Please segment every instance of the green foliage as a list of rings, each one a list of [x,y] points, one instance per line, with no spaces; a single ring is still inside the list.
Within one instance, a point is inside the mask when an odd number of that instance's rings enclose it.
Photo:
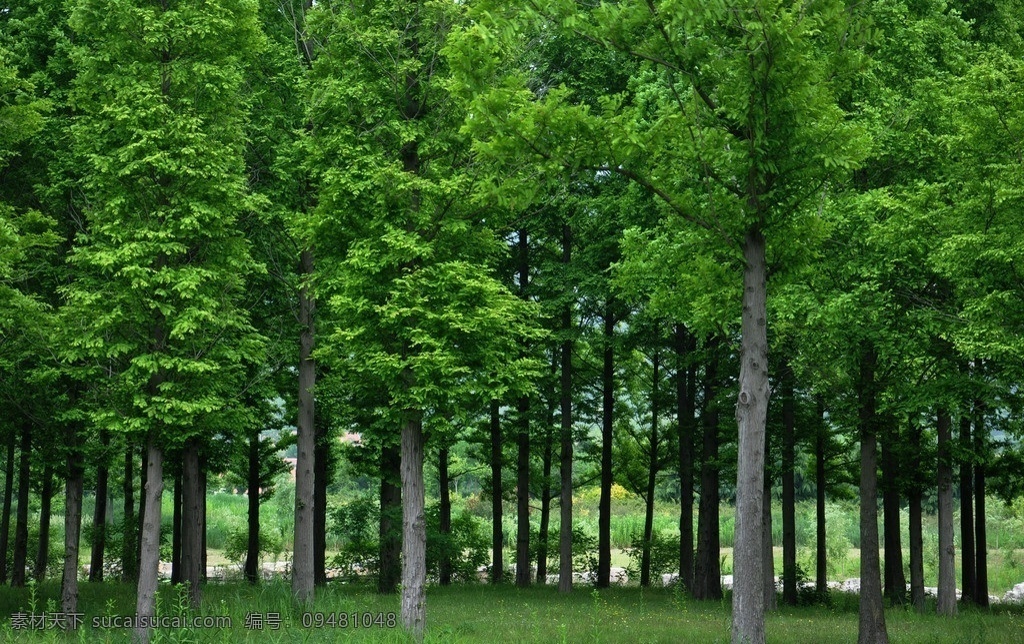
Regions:
[[[230,561],[237,564],[243,564],[248,552],[248,531],[236,529],[230,532],[222,548],[224,556]],[[283,552],[283,545],[279,536],[266,529],[260,528],[258,550],[260,559],[271,557],[277,558]]]
[[[657,580],[663,574],[674,572],[678,572],[679,562],[680,539],[678,534],[673,534],[655,530],[650,541],[650,571],[652,580]],[[643,532],[634,532],[629,547],[625,549],[630,562],[626,572],[631,580],[639,580],[644,545]]]

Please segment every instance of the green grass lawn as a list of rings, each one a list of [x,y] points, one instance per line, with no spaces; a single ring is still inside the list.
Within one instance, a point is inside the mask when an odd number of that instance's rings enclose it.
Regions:
[[[427,642],[729,642],[730,612],[729,602],[696,602],[671,591],[618,588],[599,592],[582,587],[566,597],[549,588],[519,589],[478,585],[429,589]],[[158,632],[155,642],[320,642],[325,641],[406,642],[399,629],[368,623],[383,620],[400,610],[397,596],[380,597],[368,587],[335,585],[319,591],[313,614],[305,620],[338,621],[338,614],[347,616],[348,626],[304,627],[302,611],[293,608],[286,583],[252,587],[239,583],[207,585],[200,615],[231,618],[232,628],[165,629]],[[13,630],[10,616],[19,612],[43,613],[53,610],[60,590],[51,582],[32,590],[0,588],[0,612],[5,616],[0,630],[0,642],[45,641],[126,642],[129,633],[122,629],[94,629],[88,626],[93,618],[134,613],[134,589],[117,583],[81,586],[81,605],[86,626],[67,638],[54,630]],[[892,642],[926,643],[935,642],[1024,642],[1024,608],[1001,607],[988,611],[965,608],[955,620],[894,609],[886,613]],[[828,644],[857,641],[857,597],[836,595],[833,607],[783,608],[768,617],[768,641]],[[175,588],[163,585],[160,602],[162,615],[181,614]],[[264,629],[246,628],[246,615],[262,616]],[[281,627],[272,631],[267,623],[275,613],[280,616]]]

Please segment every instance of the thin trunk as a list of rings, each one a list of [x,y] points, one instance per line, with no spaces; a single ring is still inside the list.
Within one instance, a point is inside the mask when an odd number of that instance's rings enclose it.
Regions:
[[[603,338],[604,344],[602,378],[602,413],[600,489],[598,527],[598,565],[596,586],[600,588],[610,587],[611,549],[610,519],[611,515],[611,489],[613,480],[612,463],[612,453],[614,410],[614,348],[613,344],[615,320],[611,310],[612,305],[610,298],[605,304]],[[649,540],[645,537],[644,557],[649,565]],[[644,583],[642,571],[641,576],[641,585],[649,585]]]
[[[541,493],[541,509],[538,536],[537,583],[543,585],[547,583],[547,557],[548,551],[552,493],[551,476],[553,461],[553,421],[551,421],[545,435],[544,449],[542,455],[542,471],[543,487]]]
[[[698,536],[694,588],[694,598],[720,600],[722,595],[720,562],[719,487],[719,466],[718,462],[719,436],[719,415],[714,399],[717,386],[717,338],[707,342],[708,357],[705,369],[703,423],[700,495],[698,514]]]
[[[16,436],[13,431],[8,435],[6,457],[5,481],[2,516],[0,520],[0,585],[7,584],[8,574],[7,560],[12,506],[15,460]]]
[[[149,469],[147,465],[148,454],[146,445],[140,446],[140,490],[139,509],[136,517],[135,533],[132,538],[132,541],[135,545],[135,552],[133,560],[133,565],[136,571],[134,577],[137,582],[139,574],[139,567],[142,556],[142,536],[146,511],[147,496],[145,492],[148,480],[147,479]]]
[[[69,427],[67,443],[70,447],[67,458],[67,475],[65,487],[64,546],[63,571],[61,585],[61,612],[68,616],[78,612],[78,569],[82,514],[82,504],[84,488],[84,469],[81,449],[78,444],[78,427],[74,425]],[[97,505],[101,501],[97,497]]]
[[[517,523],[516,546],[516,586],[522,588],[528,587],[531,583],[530,566],[530,510],[529,506],[530,492],[530,397],[524,396],[519,399],[517,407],[518,417],[517,450]],[[521,228],[518,232],[518,273],[519,295],[525,300],[529,300],[529,241],[527,232]]]
[[[492,400],[490,404],[490,453],[492,516],[492,536],[491,540],[492,552],[492,564],[489,577],[490,584],[502,583],[504,570],[503,553],[502,478],[502,443],[501,426],[498,400]]]
[[[53,491],[53,478],[52,467],[48,464],[44,467],[43,481],[40,498],[40,508],[39,537],[33,574],[35,581],[40,582],[44,580],[48,566],[49,550],[49,538],[51,522],[51,514]]]
[[[764,236],[756,226],[747,231],[743,244],[745,264],[743,282],[739,391],[736,415],[739,430],[737,474],[732,639],[734,643],[761,644],[765,641],[764,571],[762,556],[763,491],[765,462],[764,447],[768,401],[769,397],[766,292],[767,273]]]
[[[380,550],[379,556],[380,566],[378,582],[378,593],[391,594],[397,592],[401,574],[401,566],[400,555],[401,551],[402,493],[400,485],[401,473],[400,449],[394,445],[385,445],[382,450],[381,461],[379,546]]]
[[[956,614],[955,555],[953,528],[952,455],[951,419],[947,410],[940,408],[937,415],[938,453],[937,479],[938,489],[938,538],[939,542],[938,583],[938,603],[937,610],[940,615],[952,616]]]
[[[136,526],[134,491],[134,448],[130,443],[126,446],[124,455],[123,500],[123,528],[121,557],[122,573],[122,581],[129,583],[138,582],[138,565],[135,524]]]
[[[678,470],[680,481],[680,516],[679,520],[680,540],[679,565],[679,582],[686,591],[692,593],[694,586],[694,554],[693,513],[694,494],[693,477],[693,457],[695,426],[694,412],[695,402],[696,369],[691,356],[695,348],[694,339],[680,323],[675,329],[676,341],[675,347],[677,358],[676,396],[678,435]]]
[[[182,454],[182,560],[182,583],[186,584],[190,607],[194,610],[198,609],[201,603],[202,559],[202,535],[204,531],[202,507],[202,487],[200,481],[200,443],[195,436],[186,440]]]
[[[975,559],[973,506],[974,502],[972,457],[971,420],[965,408],[960,419],[959,446],[962,453],[959,471],[961,498],[960,503],[962,597],[966,601],[975,599],[977,581]]]
[[[766,475],[762,498],[764,519],[762,533],[762,558],[764,570],[764,598],[766,611],[775,611],[778,607],[777,588],[775,577],[773,539],[773,522],[771,512],[771,483]]]
[[[519,430],[517,434],[517,523],[516,546],[516,586],[522,588],[528,587],[531,583],[529,550],[530,542],[530,453],[529,414],[530,402],[528,397],[521,397],[518,404],[518,416]]]
[[[861,575],[858,643],[863,644],[886,644],[888,640],[884,614],[879,555],[877,504],[877,471],[876,438],[877,429],[875,368],[877,361],[877,355],[873,347],[866,346],[862,352],[858,388],[859,417],[861,446],[860,495],[860,534],[861,540],[860,567]]]
[[[797,590],[796,557],[795,485],[795,409],[794,378],[792,367],[787,363],[782,370],[782,401],[783,435],[782,468],[781,476],[782,482],[783,560],[783,602],[794,607],[798,600]]]
[[[314,389],[316,378],[315,362],[312,355],[315,347],[315,301],[308,282],[303,284],[299,294],[300,349],[299,364],[299,392],[297,434],[297,448],[292,586],[293,597],[300,604],[311,605],[314,599],[314,550],[313,527],[314,501],[314,465],[315,431]],[[310,279],[314,270],[313,250],[307,248],[301,252],[301,273],[306,280]]]
[[[28,516],[30,483],[31,425],[27,418],[23,423],[21,436],[18,489],[18,504],[16,518],[15,534],[11,583],[12,587],[23,587],[26,582],[26,570],[28,539]]]
[[[259,579],[260,535],[260,433],[259,429],[254,429],[249,437],[247,479],[247,547],[244,574],[247,581],[252,584],[258,583]]]
[[[425,495],[423,475],[424,455],[424,439],[421,420],[418,415],[403,424],[401,436],[401,481],[403,514],[401,615],[403,627],[418,641],[422,641],[426,615],[425,593],[426,557]]]
[[[329,477],[330,445],[327,434],[327,419],[321,414],[317,414],[314,420],[316,430],[314,452],[313,529],[313,569],[315,585],[323,586],[327,584],[326,567],[327,489],[330,482]]]
[[[103,449],[103,453],[97,466],[97,479],[95,491],[95,503],[93,520],[89,582],[99,582],[103,580],[104,555],[106,538],[108,483],[109,474],[108,470],[107,449],[109,445],[109,433],[104,429],[100,434],[100,439]]]
[[[900,466],[893,446],[898,439],[898,430],[891,421],[886,421],[889,427],[887,440],[882,442],[882,474],[884,529],[884,592],[893,606],[905,604],[907,600],[906,591],[907,584],[903,566],[902,541],[900,518],[900,497],[897,471]]]
[[[911,603],[916,612],[924,612],[925,606],[923,555],[922,508],[922,492],[916,485],[910,492],[908,497],[909,507],[909,554],[911,597]]]
[[[984,422],[985,405],[983,401],[976,400],[974,406],[975,414],[973,432],[974,450],[977,460],[974,470],[975,514],[975,550],[976,582],[974,598],[976,605],[983,607],[989,607],[987,569],[987,546],[985,497],[986,491],[987,434]]]
[[[645,513],[640,586],[649,588],[651,581],[651,555],[653,535],[654,504],[657,476],[660,466],[658,455],[659,449],[659,410],[658,403],[660,372],[660,357],[656,352],[653,358],[653,373],[651,398],[652,420],[649,442],[649,461],[647,485],[644,497],[645,505]],[[610,453],[609,455],[609,474],[610,472]]]
[[[574,449],[572,431],[572,342],[568,337],[568,333],[572,326],[572,316],[571,305],[566,305],[562,315],[562,327],[567,335],[567,339],[562,342],[560,407],[561,411],[560,444],[560,477],[561,481],[560,498],[559,588],[563,594],[572,591],[572,494],[573,490],[572,471]],[[572,235],[570,227],[567,223],[563,228],[563,264],[568,267],[571,260]]]
[[[440,532],[446,546],[441,553],[439,564],[439,577],[440,585],[447,586],[451,584],[452,576],[452,552],[448,546],[449,542],[448,538],[451,532],[451,504],[449,470],[449,449],[447,445],[439,449],[439,463],[438,467],[439,475],[440,509]]]
[[[206,583],[208,566],[207,531],[208,470],[207,459],[205,451],[200,451],[199,462],[199,481],[200,519],[201,523],[200,534],[200,578],[202,583]]]
[[[159,567],[161,519],[163,483],[163,452],[157,437],[158,430],[154,429],[149,435],[146,463],[146,481],[143,491],[145,506],[143,514],[143,528],[141,536],[141,553],[137,589],[136,615],[142,620],[146,620],[147,624],[140,624],[132,634],[136,642],[149,642],[151,632],[149,627],[155,615]]]
[[[170,581],[172,585],[179,585],[182,581],[182,521],[183,491],[182,476],[179,460],[178,469],[174,474],[172,501],[172,541],[171,574]],[[177,460],[172,454],[172,462]]]
[[[826,497],[826,454],[827,424],[824,417],[825,412],[823,403],[819,400],[817,414],[819,424],[816,439],[816,448],[815,453],[816,465],[816,592],[822,596],[827,592],[827,552],[825,507]]]

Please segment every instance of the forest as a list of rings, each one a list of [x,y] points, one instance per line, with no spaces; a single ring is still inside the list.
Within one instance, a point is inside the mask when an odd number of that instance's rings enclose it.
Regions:
[[[928,613],[936,629],[1021,628],[988,604],[1024,579],[1024,396],[1024,3],[1019,0],[517,0],[0,0],[0,587],[0,606],[30,614],[53,578],[48,614],[97,616],[112,605],[133,616],[132,641],[176,641],[158,619],[173,613],[212,616],[228,602],[208,571],[231,561],[238,593],[269,593],[307,629],[313,616],[376,615],[376,625],[413,641],[458,641],[459,602],[531,601],[536,629],[553,602],[582,598],[561,615],[638,611],[657,621],[708,614],[700,635],[668,631],[649,641],[784,641],[793,614],[819,620],[818,642],[845,628],[863,643],[889,642],[889,621],[903,634]],[[561,631],[537,631],[535,640],[595,641],[573,618],[554,616]],[[850,557],[859,592],[848,601],[835,586]],[[266,562],[285,558],[287,593],[265,575]],[[832,625],[844,600],[857,624]],[[799,606],[832,607],[831,612],[790,613]]]

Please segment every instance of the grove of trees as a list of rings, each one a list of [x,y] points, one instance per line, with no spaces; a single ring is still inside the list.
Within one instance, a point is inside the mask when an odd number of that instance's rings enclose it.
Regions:
[[[651,585],[656,496],[679,505],[677,584],[695,600],[722,598],[720,506],[735,506],[732,640],[765,642],[765,614],[776,606],[770,521],[777,495],[782,513],[782,602],[799,601],[795,509],[798,481],[813,487],[816,504],[815,589],[826,593],[826,496],[856,490],[860,509],[860,642],[887,642],[884,600],[925,610],[922,514],[938,515],[938,612],[953,616],[958,587],[967,601],[988,605],[986,500],[1021,497],[1024,202],[1024,7],[1019,0],[714,0],[345,2],[332,0],[0,0],[0,461],[5,465],[0,534],[0,584],[46,577],[50,500],[64,487],[63,612],[76,612],[80,560],[89,559],[89,581],[102,581],[107,558],[137,591],[137,615],[155,616],[164,486],[173,487],[172,575],[199,607],[205,573],[208,477],[227,475],[249,492],[245,577],[259,581],[260,511],[289,444],[296,446],[292,590],[296,603],[309,605],[326,579],[327,491],[339,464],[376,482],[377,590],[401,594],[401,625],[419,639],[428,625],[425,585],[452,582],[461,553],[446,551],[428,576],[428,523],[434,520],[424,472],[438,473],[438,531],[452,534],[451,486],[461,447],[471,444],[492,509],[490,582],[546,583],[550,556],[558,559],[558,590],[573,590],[574,493],[595,481],[600,493],[594,585],[611,585],[612,493],[617,484],[644,499],[638,582]],[[909,514],[909,597],[899,527],[901,506]],[[30,492],[41,504],[39,533],[29,534]],[[503,533],[503,502],[514,503],[515,535]],[[93,497],[92,530],[83,531],[83,498]],[[360,437],[342,451],[340,436]]]

